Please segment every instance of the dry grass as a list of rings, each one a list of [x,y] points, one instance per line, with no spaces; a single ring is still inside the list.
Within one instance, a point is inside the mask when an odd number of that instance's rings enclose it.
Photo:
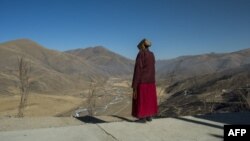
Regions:
[[[82,99],[71,96],[62,96],[48,95],[36,94],[32,94],[29,96],[29,100],[25,109],[24,113],[26,117],[35,117],[50,116],[54,116],[56,115],[64,112],[80,105],[83,101]],[[1,96],[0,101],[1,104],[0,109],[0,116],[16,116],[18,110],[18,106],[20,101],[20,96],[16,95],[14,96]]]

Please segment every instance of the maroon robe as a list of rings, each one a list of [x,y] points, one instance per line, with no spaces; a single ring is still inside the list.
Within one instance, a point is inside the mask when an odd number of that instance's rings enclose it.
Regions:
[[[143,50],[145,51],[140,51],[137,56],[134,71],[132,86],[132,88],[136,90],[137,91],[137,95],[136,99],[133,99],[132,104],[132,115],[135,117],[140,118],[152,116],[156,115],[158,111],[157,102],[156,90],[155,81],[155,59],[154,55],[151,51],[147,50]]]

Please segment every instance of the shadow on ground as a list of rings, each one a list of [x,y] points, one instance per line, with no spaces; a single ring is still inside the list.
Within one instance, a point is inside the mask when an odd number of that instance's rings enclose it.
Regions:
[[[222,135],[210,134],[211,136],[222,139],[224,138]]]
[[[187,121],[185,122],[190,122],[202,125],[209,126],[215,128],[223,129],[224,127],[210,122],[206,122],[206,120],[208,121],[217,122],[225,125],[226,124],[250,124],[250,112],[240,112],[236,113],[218,113],[214,114],[200,115],[191,116],[195,118],[190,119],[185,117],[172,117],[179,120]],[[198,120],[198,119],[202,119],[203,120]]]
[[[249,126],[250,122],[250,112],[240,112],[236,113],[220,113],[203,115],[199,115],[191,116],[194,118],[180,117],[173,117],[176,119],[197,124],[219,129],[224,130],[224,125],[231,124],[240,124],[244,125],[248,124]],[[210,136],[214,136],[214,137],[223,139],[223,136],[214,134],[210,134]],[[219,123],[221,124],[216,124]]]
[[[208,126],[215,128],[222,129],[225,127],[218,125],[206,122],[202,121],[199,121],[194,119],[190,119],[183,117],[175,117],[175,119],[182,120],[187,122],[191,122],[197,124]]]
[[[81,117],[77,117],[75,118],[85,123],[99,124],[100,123],[107,123],[107,122],[96,117],[90,116],[85,116]]]
[[[205,115],[198,115],[193,117],[198,118],[212,121],[217,122],[223,123],[226,124],[250,124],[250,112],[240,112],[236,113],[220,113]]]
[[[119,119],[120,119],[124,121],[130,122],[134,122],[135,121],[125,117],[122,117],[117,115],[113,115],[111,116]]]

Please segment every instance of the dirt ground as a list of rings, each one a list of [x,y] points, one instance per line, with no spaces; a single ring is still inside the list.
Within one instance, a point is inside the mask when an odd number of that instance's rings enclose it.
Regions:
[[[78,106],[82,104],[85,100],[83,99],[71,96],[46,95],[42,94],[32,94],[32,92],[29,96],[28,101],[28,106],[25,108],[24,113],[25,117],[38,117],[51,116],[55,116]],[[14,95],[16,96],[0,96],[0,104],[1,102],[0,111],[0,116],[9,117],[14,117],[17,115],[19,102],[20,100],[20,96],[18,95]]]
[[[48,93],[44,94],[30,93],[28,98],[28,102],[27,106],[24,111],[24,118],[15,118],[18,112],[18,108],[20,100],[20,96],[17,91],[15,95],[0,94],[0,131],[22,130],[27,129],[39,128],[56,127],[65,126],[80,125],[84,123],[71,116],[77,109],[81,108],[85,108],[88,102],[87,98],[89,90],[87,89],[84,91],[69,91],[61,94],[61,95],[53,93],[52,94]],[[96,95],[108,95],[106,96],[98,97],[94,99],[95,105],[98,109],[106,109],[100,112],[96,111],[97,114],[94,116],[101,116],[104,121],[113,121],[122,120],[118,117],[131,117],[132,95],[132,90],[128,81],[122,81],[117,78],[111,78],[108,82],[103,85],[100,89],[95,89]],[[164,95],[163,89],[158,87],[157,89],[158,101],[159,103]]]
[[[6,117],[0,117],[0,133],[1,131],[5,131],[24,130],[30,129],[47,128],[57,127],[72,126],[85,124],[82,122],[72,117],[28,117],[20,118],[10,117],[12,118]]]

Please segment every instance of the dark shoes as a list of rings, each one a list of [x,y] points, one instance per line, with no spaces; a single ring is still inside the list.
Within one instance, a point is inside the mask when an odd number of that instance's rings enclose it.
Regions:
[[[152,117],[147,117],[145,118],[140,118],[140,119],[135,121],[135,122],[140,123],[146,123],[147,121],[150,122],[152,121]]]
[[[141,118],[137,120],[134,122],[141,123],[146,123],[147,119],[146,121],[146,118]]]
[[[152,121],[152,117],[146,117],[146,120],[150,122]]]

